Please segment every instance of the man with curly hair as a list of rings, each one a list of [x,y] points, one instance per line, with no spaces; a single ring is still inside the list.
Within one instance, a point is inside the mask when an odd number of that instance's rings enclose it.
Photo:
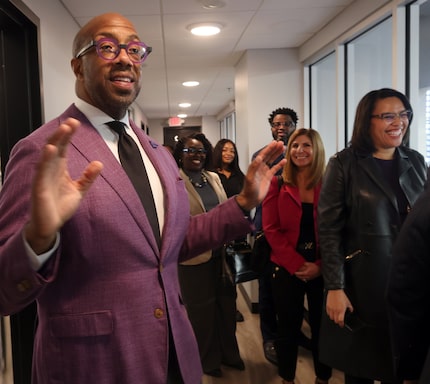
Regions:
[[[289,108],[282,107],[274,110],[269,116],[268,121],[271,127],[273,139],[277,141],[283,141],[286,146],[289,138],[296,128],[298,120],[297,114],[294,110]]]
[[[276,365],[277,363],[277,357],[274,342],[276,338],[276,333],[277,325],[271,285],[271,270],[269,264],[259,279],[259,302],[260,328],[262,333],[264,354],[267,360]],[[272,134],[274,140],[283,142],[285,150],[289,138],[296,128],[298,120],[297,114],[293,109],[285,107],[279,107],[271,112],[268,118]],[[254,219],[254,224],[257,232],[262,230],[262,224],[261,205],[256,208]],[[302,334],[301,341],[301,345],[308,348],[309,344],[309,340]],[[283,152],[272,164],[276,164],[286,156]],[[252,156],[253,160],[263,148],[261,148]]]

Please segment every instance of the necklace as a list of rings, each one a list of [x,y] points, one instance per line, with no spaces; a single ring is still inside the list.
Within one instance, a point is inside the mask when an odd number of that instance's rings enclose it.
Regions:
[[[189,176],[189,179],[191,183],[192,183],[194,187],[199,188],[200,188],[204,187],[207,183],[207,177],[202,173],[200,174],[201,180],[200,184],[199,182],[192,181],[194,180]]]

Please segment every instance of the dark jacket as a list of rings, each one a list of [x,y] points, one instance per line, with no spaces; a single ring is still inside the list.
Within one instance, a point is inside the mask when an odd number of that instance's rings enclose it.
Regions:
[[[430,346],[430,329],[429,325],[430,313],[430,286],[429,282],[430,276],[430,190],[427,186],[426,190],[420,197],[405,222],[393,248],[393,259],[387,289],[387,297],[395,363],[395,367],[400,378],[405,379],[418,379],[424,364],[426,369],[423,373],[423,383],[430,383],[430,353],[425,364],[424,362]]]
[[[327,364],[354,376],[384,381],[393,381],[393,373],[387,314],[384,295],[391,258],[392,245],[400,229],[401,221],[396,196],[372,156],[358,154],[351,148],[347,148],[331,158],[328,164],[320,196],[318,214],[320,245],[322,257],[322,270],[326,289],[344,289],[354,308],[356,314],[367,326],[355,332],[336,326],[324,313],[321,335],[321,360]],[[427,168],[424,159],[418,152],[402,146],[396,150],[400,186],[404,193],[411,208],[424,188]]]

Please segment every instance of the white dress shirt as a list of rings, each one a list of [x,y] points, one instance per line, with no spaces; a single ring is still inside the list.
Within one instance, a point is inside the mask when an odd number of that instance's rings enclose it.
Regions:
[[[80,99],[75,102],[76,107],[84,114],[99,133],[117,160],[119,161],[118,146],[118,134],[111,129],[106,124],[114,119],[97,108]],[[150,183],[157,213],[161,235],[164,224],[164,195],[160,179],[152,163],[140,143],[136,135],[130,126],[128,112],[120,121],[124,123],[126,127],[126,131],[133,139],[136,143],[141,153]],[[51,257],[59,245],[61,235],[57,234],[56,242],[50,250],[37,256],[23,236],[25,245],[32,267],[36,270],[40,269],[43,264]]]

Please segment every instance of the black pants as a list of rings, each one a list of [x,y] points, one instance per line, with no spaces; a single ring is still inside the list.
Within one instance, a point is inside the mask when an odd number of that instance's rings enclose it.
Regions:
[[[170,318],[169,321],[169,350],[168,365],[167,384],[184,384],[180,370],[175,347],[172,334],[170,327]]]
[[[277,333],[277,324],[275,306],[272,291],[271,279],[272,271],[271,263],[268,263],[265,270],[259,279],[259,305],[258,305],[260,321],[260,326],[263,342],[272,341],[276,339]]]
[[[307,282],[304,282],[291,274],[282,268],[272,264],[273,273],[272,276],[272,286],[278,323],[277,330],[278,336],[275,342],[275,346],[278,358],[278,364],[279,374],[284,380],[293,381],[295,376],[298,352],[299,341],[298,341],[303,320],[304,306],[304,297],[306,293],[309,313],[309,323],[312,335],[311,344],[315,373],[317,377],[323,380],[328,380],[331,376],[331,368],[321,363],[318,357],[318,345],[322,311],[323,305],[323,281],[321,276]]]
[[[234,365],[241,362],[236,336],[236,288],[230,279],[223,279],[223,269],[221,257],[212,257],[208,262],[196,265],[179,265],[179,277],[183,298],[198,344],[203,371],[208,372],[220,368],[221,364]]]

